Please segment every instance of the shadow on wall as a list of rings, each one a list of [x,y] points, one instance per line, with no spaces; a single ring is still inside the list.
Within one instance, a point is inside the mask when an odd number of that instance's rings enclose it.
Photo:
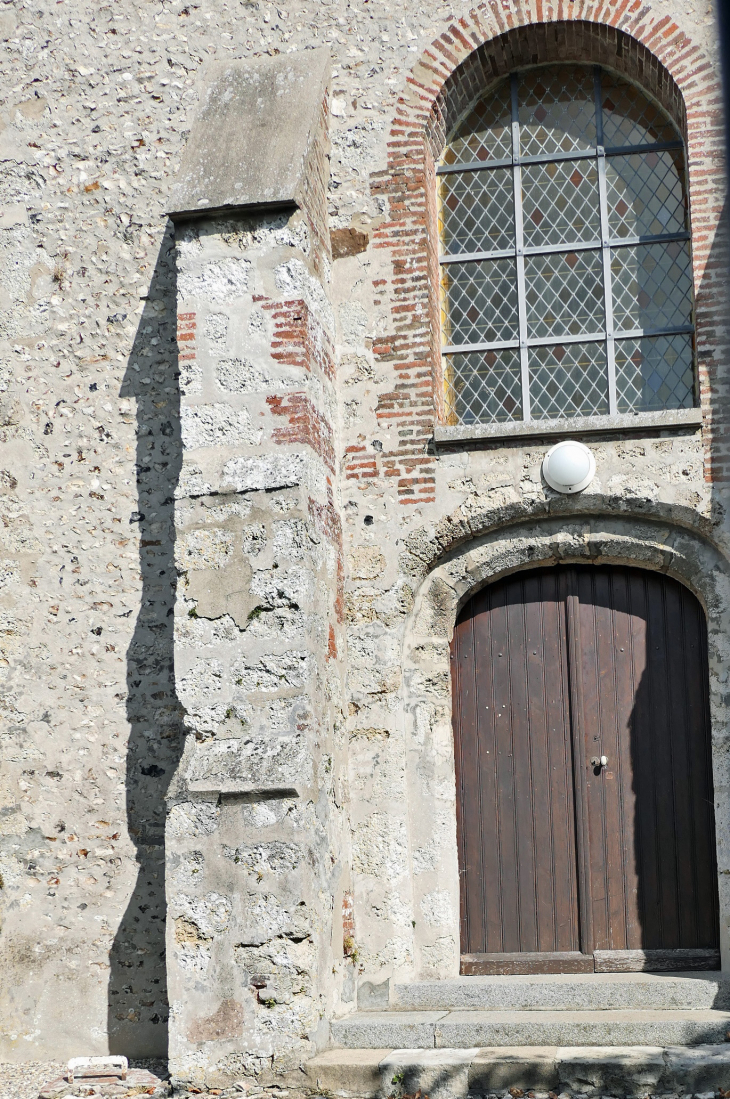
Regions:
[[[698,598],[677,579],[640,568],[598,565],[571,569],[580,606],[580,690],[586,759],[605,752],[609,764],[586,769],[585,801],[589,841],[593,943],[596,950],[717,950],[719,945],[716,858],[708,681],[707,620]]]
[[[137,849],[138,876],[111,950],[108,995],[108,1031],[110,1052],[137,1057],[167,1056],[168,1007],[165,950],[165,795],[183,752],[182,709],[175,696],[173,660],[173,619],[176,576],[174,561],[174,492],[181,466],[180,405],[176,335],[176,277],[173,227],[170,223],[163,238],[120,395],[137,400],[137,444],[136,455],[137,511],[132,513],[129,523],[138,525],[142,584],[140,609],[127,655],[127,713],[130,726],[126,772],[126,803],[128,832]]]
[[[718,891],[707,662],[707,625],[704,610],[694,595],[675,581],[646,579],[646,605],[632,611],[644,620],[646,664],[635,692],[629,723],[634,801],[634,863],[637,875],[637,904],[641,928],[641,945],[646,949],[719,949]]]

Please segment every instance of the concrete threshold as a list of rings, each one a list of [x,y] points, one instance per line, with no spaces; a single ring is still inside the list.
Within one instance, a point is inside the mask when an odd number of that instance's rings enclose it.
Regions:
[[[730,981],[727,974],[716,972],[663,974],[641,973],[571,974],[471,977],[445,980],[396,983],[391,988],[388,1009],[417,1011],[432,1010],[572,1010],[665,1009],[688,1010],[730,1009]]]

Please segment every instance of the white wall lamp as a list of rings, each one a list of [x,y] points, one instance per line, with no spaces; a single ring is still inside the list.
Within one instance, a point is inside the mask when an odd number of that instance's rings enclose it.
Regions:
[[[566,494],[574,494],[583,490],[591,483],[596,471],[596,464],[593,454],[587,446],[574,440],[565,440],[554,445],[546,454],[542,464],[542,472],[546,482],[556,491]]]

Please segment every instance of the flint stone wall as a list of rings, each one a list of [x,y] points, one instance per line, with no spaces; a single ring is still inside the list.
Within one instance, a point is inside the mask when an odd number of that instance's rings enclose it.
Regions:
[[[448,643],[459,602],[490,576],[550,560],[621,560],[670,570],[703,598],[711,625],[713,721],[723,945],[727,942],[727,592],[726,258],[719,228],[724,189],[716,34],[709,2],[593,5],[497,4],[299,2],[286,10],[255,2],[49,3],[0,5],[6,56],[1,132],[0,429],[0,586],[3,762],[0,783],[1,938],[0,1056],[17,1061],[107,1052],[171,1054],[177,1078],[208,1083],[287,1072],[328,1041],[328,1022],[392,980],[457,973],[458,941]],[[580,56],[593,47],[686,108],[703,424],[594,437],[597,478],[576,503],[559,500],[540,478],[546,439],[430,445],[440,400],[431,187],[441,111],[462,64],[485,44],[507,59]],[[330,94],[321,109],[301,186],[279,210],[226,207],[210,219],[166,220],[186,139],[210,81],[205,62],[284,57],[327,45],[332,59]]]

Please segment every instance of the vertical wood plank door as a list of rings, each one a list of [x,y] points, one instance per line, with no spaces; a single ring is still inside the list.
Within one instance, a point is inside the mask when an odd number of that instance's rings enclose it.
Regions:
[[[683,585],[663,575],[637,569],[600,567],[575,570],[580,619],[581,676],[587,758],[606,756],[607,766],[587,769],[587,803],[590,840],[593,950],[663,950],[718,947],[717,881],[710,743],[706,620],[699,602]]]
[[[568,566],[522,572],[485,588],[463,607],[451,645],[461,903],[462,973],[588,971],[594,968],[680,968],[716,964],[718,919],[705,617],[697,599],[678,582],[658,574],[615,566]]]
[[[556,570],[525,572],[483,589],[461,613],[455,632],[453,671],[463,954],[578,952],[580,948],[567,643],[565,619],[565,575]]]

